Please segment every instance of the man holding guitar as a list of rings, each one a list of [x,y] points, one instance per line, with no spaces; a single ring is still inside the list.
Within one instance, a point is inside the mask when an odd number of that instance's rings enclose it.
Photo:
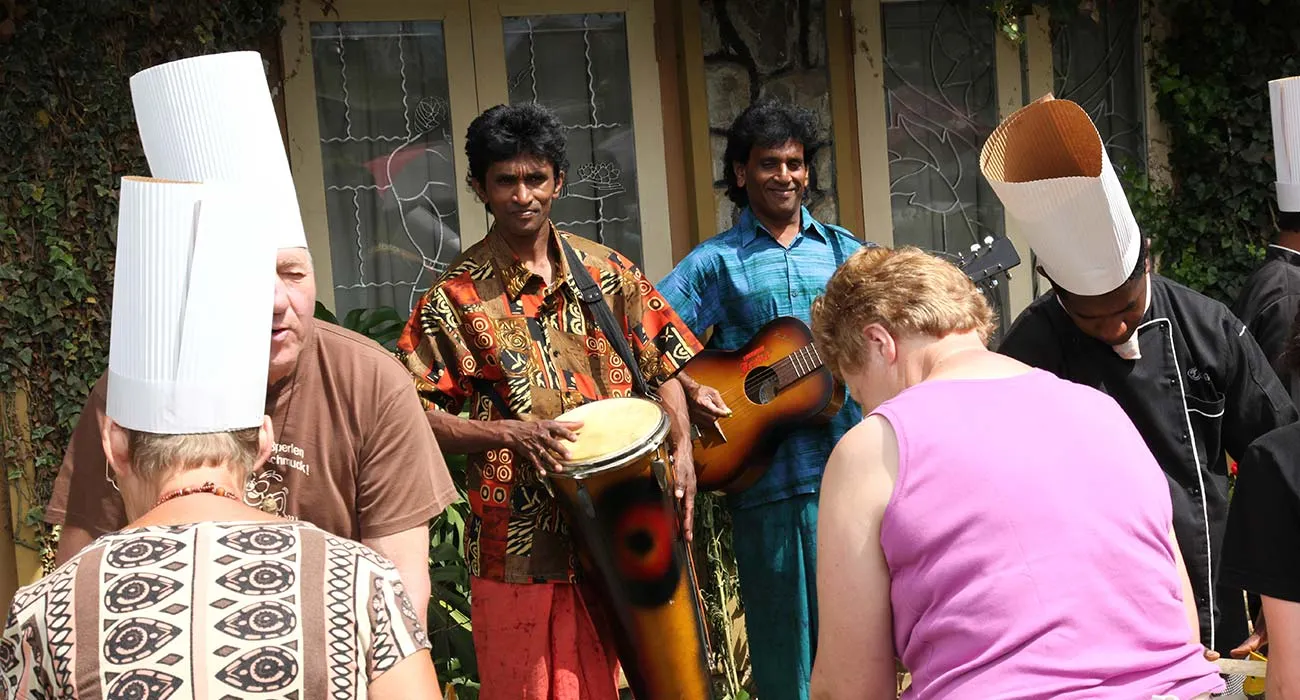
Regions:
[[[709,424],[736,411],[735,424],[745,410],[781,400],[776,393],[789,386],[794,397],[815,357],[806,327],[787,319],[769,343],[755,338],[770,322],[785,316],[809,323],[811,305],[838,266],[863,244],[845,229],[815,220],[803,204],[809,177],[808,165],[820,144],[813,115],[804,109],[764,101],[746,108],[729,129],[724,166],[728,197],[742,210],[736,225],[696,247],[658,286],[663,296],[697,336],[713,330],[707,348],[731,351],[747,345],[735,389],[706,387],[684,371],[678,375],[698,422]],[[827,459],[838,438],[861,419],[860,409],[846,399],[828,424],[792,427],[758,453],[771,460],[767,470],[754,484],[729,496],[742,598],[746,609],[752,664],[760,698],[807,698],[817,627],[815,560],[818,488]],[[844,398],[842,387],[829,383],[813,414]],[[749,441],[729,426],[717,439],[732,443]],[[763,467],[750,459],[741,482]],[[800,329],[807,340],[790,342]],[[782,351],[798,344],[796,352]]]

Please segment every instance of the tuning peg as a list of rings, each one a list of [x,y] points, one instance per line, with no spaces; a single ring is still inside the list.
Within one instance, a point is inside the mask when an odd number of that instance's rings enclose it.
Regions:
[[[995,279],[994,278],[991,282],[990,286],[996,288],[999,284],[999,280]]]
[[[994,242],[994,238],[991,236],[986,236],[983,241],[985,246],[991,246]]]
[[[981,246],[977,243],[970,245],[970,252],[975,253],[979,252]]]

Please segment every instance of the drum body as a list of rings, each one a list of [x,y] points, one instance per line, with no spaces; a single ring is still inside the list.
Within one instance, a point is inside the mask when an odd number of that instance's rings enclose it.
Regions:
[[[552,491],[565,512],[577,542],[586,591],[596,596],[613,629],[618,656],[637,700],[705,700],[711,697],[711,680],[707,663],[708,647],[693,568],[682,535],[676,507],[667,438],[668,416],[655,402],[637,398],[617,398],[588,403],[558,417],[556,421],[583,421],[563,472],[549,475]]]

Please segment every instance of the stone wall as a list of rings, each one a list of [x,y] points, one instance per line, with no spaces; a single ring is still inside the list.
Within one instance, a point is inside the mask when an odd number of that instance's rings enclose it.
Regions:
[[[719,231],[729,228],[735,220],[735,208],[726,197],[722,158],[725,150],[725,131],[744,108],[758,98],[771,97],[812,109],[818,115],[824,139],[830,141],[832,121],[830,107],[826,36],[826,10],[824,0],[701,0],[701,29],[706,74],[715,194],[718,202],[717,225]],[[815,156],[810,176],[808,205],[815,218],[838,223],[832,149],[829,144]]]

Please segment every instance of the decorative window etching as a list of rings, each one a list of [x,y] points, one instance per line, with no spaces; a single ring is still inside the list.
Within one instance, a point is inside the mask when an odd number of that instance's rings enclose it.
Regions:
[[[817,117],[824,138],[830,140],[832,124],[829,95],[829,74],[827,64],[826,15],[825,0],[701,0],[701,19],[714,181],[717,204],[717,231],[732,227],[739,213],[726,195],[722,160],[726,144],[726,131],[737,116],[753,101],[769,97],[811,109]],[[832,223],[839,222],[833,166],[834,149],[828,142],[811,161],[806,203],[815,218]]]
[[[441,22],[321,22],[310,25],[336,306],[340,318],[351,309],[393,306],[403,317],[461,250],[458,218],[455,176],[443,31]]]
[[[637,193],[635,148],[625,15],[618,13],[596,13],[506,17],[503,22],[509,97],[511,103],[536,102],[555,110],[567,128],[569,168],[563,192],[552,208],[552,218],[558,228],[584,236],[620,251],[640,267],[643,242]]]
[[[1099,3],[1093,18],[1081,16],[1063,26],[1053,25],[1052,30],[1054,69],[1054,89],[1057,97],[1078,102],[1092,118],[1106,145],[1110,158],[1117,168],[1133,166],[1145,168],[1145,99],[1141,53],[1140,3],[1135,0],[1124,2]]]
[[[995,53],[995,28],[987,13],[958,6],[946,0],[887,1],[881,5],[882,14],[891,204],[895,244],[914,245],[928,250],[961,253],[987,237],[1002,237],[1004,224],[1001,204],[979,171],[979,156],[983,143],[998,123]],[[1004,284],[993,298],[1001,318],[1007,302]]]

